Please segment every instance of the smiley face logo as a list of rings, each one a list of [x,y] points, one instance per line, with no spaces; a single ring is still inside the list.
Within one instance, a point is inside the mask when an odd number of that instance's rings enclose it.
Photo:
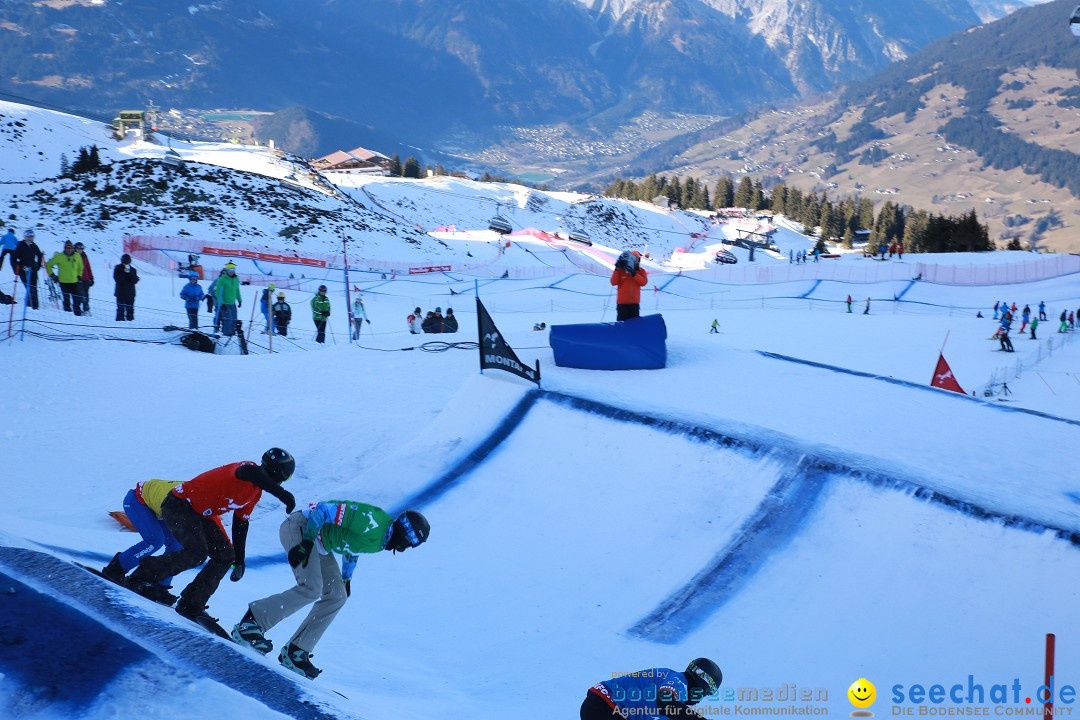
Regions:
[[[848,692],[848,697],[853,706],[860,709],[864,709],[873,704],[876,698],[876,688],[872,683],[864,678],[860,678],[849,687]]]

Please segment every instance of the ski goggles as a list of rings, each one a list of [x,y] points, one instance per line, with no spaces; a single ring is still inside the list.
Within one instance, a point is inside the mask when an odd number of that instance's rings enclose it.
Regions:
[[[699,678],[702,682],[708,686],[708,691],[707,696],[713,694],[718,690],[718,686],[715,680],[711,675],[707,673],[695,663],[691,663],[687,671]]]
[[[407,515],[403,514],[398,520],[404,532],[409,543],[412,548],[418,547],[422,542],[412,525]]]

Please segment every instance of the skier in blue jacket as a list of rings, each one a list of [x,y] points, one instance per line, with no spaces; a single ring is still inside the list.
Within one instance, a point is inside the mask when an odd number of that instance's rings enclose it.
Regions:
[[[689,707],[716,693],[722,681],[722,672],[714,662],[706,658],[697,658],[690,663],[684,673],[667,668],[654,668],[625,674],[600,682],[590,688],[580,708],[580,720],[598,720],[615,717],[663,718],[694,717],[699,716]]]
[[[198,274],[192,271],[189,275],[189,283],[185,285],[180,292],[180,296],[185,302],[185,307],[189,321],[189,329],[198,329],[198,312],[205,294],[198,282]]]
[[[2,269],[4,257],[11,256],[9,262],[10,266],[14,273],[15,267],[14,252],[18,244],[18,239],[16,236],[13,228],[8,228],[7,233],[0,238],[0,269]]]

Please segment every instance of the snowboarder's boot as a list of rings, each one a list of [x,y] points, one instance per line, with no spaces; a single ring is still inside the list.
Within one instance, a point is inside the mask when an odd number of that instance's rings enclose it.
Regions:
[[[309,679],[315,679],[322,671],[310,662],[311,653],[298,647],[292,643],[288,643],[281,651],[279,655],[279,662],[285,667]]]
[[[117,584],[121,585],[125,585],[125,578],[126,574],[121,566],[119,559],[121,553],[117,553],[106,566],[102,569],[101,574],[107,579]]]
[[[146,581],[138,581],[134,574],[127,579],[126,586],[134,592],[153,601],[166,606],[171,607],[176,603],[178,598],[168,591],[170,586],[164,586],[157,583]]]
[[[273,643],[265,637],[263,631],[255,620],[250,607],[239,623],[235,625],[231,633],[232,639],[239,644],[250,646],[260,653],[265,655],[273,649]]]

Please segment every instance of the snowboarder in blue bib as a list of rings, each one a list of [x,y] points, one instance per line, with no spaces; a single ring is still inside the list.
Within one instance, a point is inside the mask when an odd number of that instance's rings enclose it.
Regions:
[[[618,716],[654,719],[698,716],[689,707],[716,693],[722,681],[722,672],[714,662],[706,658],[697,658],[690,663],[684,673],[667,668],[656,668],[623,674],[590,687],[580,709],[580,720],[599,720]]]

